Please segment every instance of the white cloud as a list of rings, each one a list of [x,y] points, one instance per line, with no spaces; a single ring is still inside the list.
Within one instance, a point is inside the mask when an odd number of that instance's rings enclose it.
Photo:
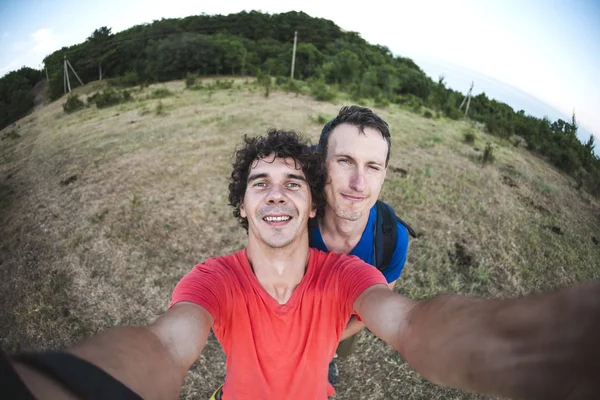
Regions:
[[[49,54],[58,48],[59,38],[51,29],[43,28],[36,31],[30,35],[34,42],[34,45],[32,49],[33,52],[38,54],[45,55]]]
[[[15,60],[13,61],[12,61],[8,64],[4,66],[0,67],[0,77],[4,76],[6,74],[11,71],[17,70],[21,65],[20,64],[20,60]]]

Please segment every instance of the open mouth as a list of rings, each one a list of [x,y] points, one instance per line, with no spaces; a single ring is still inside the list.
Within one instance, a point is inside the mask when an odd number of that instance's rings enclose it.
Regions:
[[[267,216],[262,219],[266,222],[273,223],[287,222],[293,218],[290,216]]]

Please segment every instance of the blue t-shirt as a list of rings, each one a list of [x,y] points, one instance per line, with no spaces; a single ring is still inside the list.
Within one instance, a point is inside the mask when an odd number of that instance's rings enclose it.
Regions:
[[[406,260],[408,247],[408,233],[405,227],[398,221],[398,226],[396,246],[390,262],[382,272],[388,283],[395,281],[399,278]],[[355,247],[349,254],[354,255],[369,264],[374,265],[374,243],[377,207],[373,206],[370,211],[368,222],[366,227],[359,241]],[[311,246],[323,251],[329,251],[326,246],[321,235],[320,230],[318,226],[310,232],[309,231]]]

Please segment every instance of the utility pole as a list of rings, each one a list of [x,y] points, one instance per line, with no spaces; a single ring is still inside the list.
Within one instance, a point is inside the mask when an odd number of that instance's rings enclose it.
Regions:
[[[66,94],[67,93],[66,88],[67,73],[66,62],[66,55],[64,55],[63,68],[63,82],[64,94]],[[69,90],[70,92],[70,87]]]
[[[71,88],[69,78],[68,69],[69,67],[74,74],[81,85],[82,86],[84,85],[82,81],[75,71],[70,62],[66,59],[66,55],[64,55],[64,63],[63,67],[64,71],[64,80],[63,84],[64,88],[64,92],[66,95],[67,88],[68,86],[68,91],[71,92]]]
[[[71,88],[68,74],[67,63],[66,55],[64,55],[64,68],[67,85],[69,93],[71,92]]]
[[[461,110],[466,100],[466,104],[465,115],[467,115],[472,95],[472,91],[474,86],[474,82],[472,82],[471,86],[467,94],[461,103],[461,104],[459,107],[459,111]]]
[[[102,78],[102,70],[101,63],[99,63],[99,79],[101,82]]]
[[[71,69],[73,73],[74,73],[81,85],[82,86],[84,85],[82,81],[77,74],[69,61],[67,59],[67,64]]]
[[[293,81],[294,77],[295,57],[296,53],[297,37],[297,32],[296,30],[294,36],[293,53],[291,71],[291,78]]]

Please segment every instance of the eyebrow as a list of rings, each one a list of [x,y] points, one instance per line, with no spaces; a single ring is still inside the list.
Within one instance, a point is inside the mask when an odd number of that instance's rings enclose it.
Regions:
[[[248,182],[259,179],[267,178],[270,176],[266,173],[258,173],[256,174],[251,174],[248,178],[247,182]],[[294,179],[306,182],[306,180],[304,176],[296,174],[290,173],[291,174],[286,174],[286,178],[289,179]]]

